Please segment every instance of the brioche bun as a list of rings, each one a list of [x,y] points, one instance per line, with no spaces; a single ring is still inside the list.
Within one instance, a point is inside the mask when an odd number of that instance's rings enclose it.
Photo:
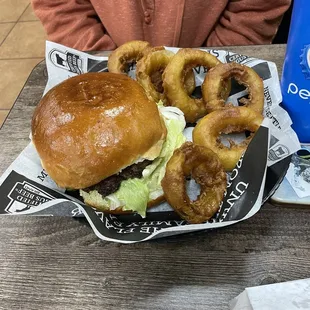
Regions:
[[[51,89],[42,99],[34,113],[32,121],[32,140],[41,159],[42,165],[49,175],[60,187],[74,189],[82,189],[93,185],[129,166],[141,158],[152,160],[157,157],[161,150],[166,134],[166,128],[161,118],[156,104],[148,99],[142,87],[136,82],[125,75],[110,73],[88,73],[70,78]]]
[[[133,212],[129,210],[124,211],[122,206],[115,209],[112,209],[108,208],[101,204],[97,204],[96,201],[97,200],[90,200],[92,199],[83,202],[92,207],[96,209],[104,212],[108,214],[120,215],[123,214],[130,214]],[[161,195],[156,198],[148,201],[147,205],[147,209],[149,209],[155,207],[159,204],[165,201],[165,199],[164,195]]]

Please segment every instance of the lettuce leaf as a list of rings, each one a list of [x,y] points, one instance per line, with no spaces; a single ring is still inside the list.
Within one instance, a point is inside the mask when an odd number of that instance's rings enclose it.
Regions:
[[[143,183],[143,179],[129,179],[122,182],[120,187],[118,191],[114,194],[120,201],[123,205],[123,210],[133,210],[140,214],[144,218],[146,214],[146,206],[148,202],[149,198],[149,191],[148,187],[144,181]]]
[[[165,172],[166,165],[173,153],[175,149],[179,147],[184,143],[186,139],[183,134],[184,127],[182,123],[178,119],[166,120],[167,132],[167,136],[165,141],[161,152],[158,158],[150,165],[145,168],[142,174],[145,179],[147,184],[150,191],[150,200],[154,199],[163,193],[161,187],[161,182],[164,176]],[[157,195],[160,189],[161,194]]]

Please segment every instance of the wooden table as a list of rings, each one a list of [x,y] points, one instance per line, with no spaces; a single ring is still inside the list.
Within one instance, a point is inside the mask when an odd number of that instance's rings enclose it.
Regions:
[[[0,216],[0,309],[209,309],[228,309],[228,302],[246,287],[310,277],[310,208],[280,207],[265,204],[260,212],[249,220],[221,229],[177,236],[133,245],[123,245],[99,241],[85,220],[55,217]],[[32,72],[0,132],[0,173],[2,173],[13,160],[29,142],[30,122],[33,111],[41,96],[47,79],[44,63],[40,63]],[[274,45],[269,46],[234,47],[230,50],[276,62],[280,73],[286,46]]]

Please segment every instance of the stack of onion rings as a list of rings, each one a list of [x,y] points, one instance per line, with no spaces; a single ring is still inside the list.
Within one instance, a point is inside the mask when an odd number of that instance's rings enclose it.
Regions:
[[[186,48],[180,50],[175,54],[166,50],[162,46],[152,47],[149,43],[142,41],[132,41],[123,45],[114,51],[109,58],[108,67],[109,71],[123,74],[128,71],[128,63],[137,62],[136,71],[136,78],[145,90],[148,97],[156,102],[162,100],[165,105],[172,105],[183,111],[186,121],[192,123],[201,118],[193,132],[193,143],[187,142],[173,154],[166,167],[166,173],[162,183],[166,199],[179,215],[190,223],[202,223],[211,218],[218,210],[226,189],[226,171],[231,171],[246,149],[253,136],[263,121],[264,91],[262,80],[252,68],[235,63],[223,64],[214,56],[204,51]],[[230,92],[230,83],[231,77],[246,87],[250,97],[239,100],[245,106],[241,107],[234,107],[230,104],[225,104]],[[202,99],[195,99],[190,96],[195,88],[195,77],[192,69],[198,66],[205,66],[208,70],[202,86]],[[251,135],[238,145],[229,139],[230,147],[224,146],[220,140],[220,134],[250,131]],[[185,177],[191,175],[201,187],[201,193],[196,201],[191,201],[186,192]]]
[[[165,176],[162,181],[162,186],[166,199],[178,214],[188,222],[194,224],[206,222],[217,212],[223,199],[227,184],[226,174],[216,154],[209,149],[202,146],[195,145],[190,142],[186,142],[178,149],[174,153],[167,164]],[[191,174],[193,178],[200,186],[201,192],[197,200],[191,201],[186,192],[185,178]]]
[[[248,131],[255,133],[260,126],[263,120],[263,116],[259,113],[246,107],[229,107],[229,108],[213,111],[200,120],[193,131],[193,143],[204,146],[209,148],[217,154],[226,171],[231,171],[234,167],[246,149],[252,137],[252,134],[243,142],[237,145],[230,140],[230,149],[222,144],[219,137],[221,133],[228,134],[234,132],[241,132]]]
[[[202,85],[202,91],[203,97],[206,107],[208,113],[223,108],[228,96],[223,93],[223,88],[231,77],[235,78],[239,83],[245,85],[249,94],[249,99],[243,98],[239,101],[244,105],[262,114],[264,103],[264,89],[262,80],[254,70],[250,67],[235,63],[228,63],[226,64],[222,64],[209,70]]]

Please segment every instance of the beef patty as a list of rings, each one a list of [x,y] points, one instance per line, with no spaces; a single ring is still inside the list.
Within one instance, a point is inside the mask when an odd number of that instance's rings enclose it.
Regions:
[[[152,161],[148,160],[143,160],[145,161],[134,164],[124,169],[119,173],[111,176],[92,186],[82,189],[86,192],[94,191],[95,189],[99,193],[104,197],[109,195],[115,192],[119,189],[121,182],[128,179],[139,178],[143,177],[142,176],[142,172],[146,167],[152,163]]]

